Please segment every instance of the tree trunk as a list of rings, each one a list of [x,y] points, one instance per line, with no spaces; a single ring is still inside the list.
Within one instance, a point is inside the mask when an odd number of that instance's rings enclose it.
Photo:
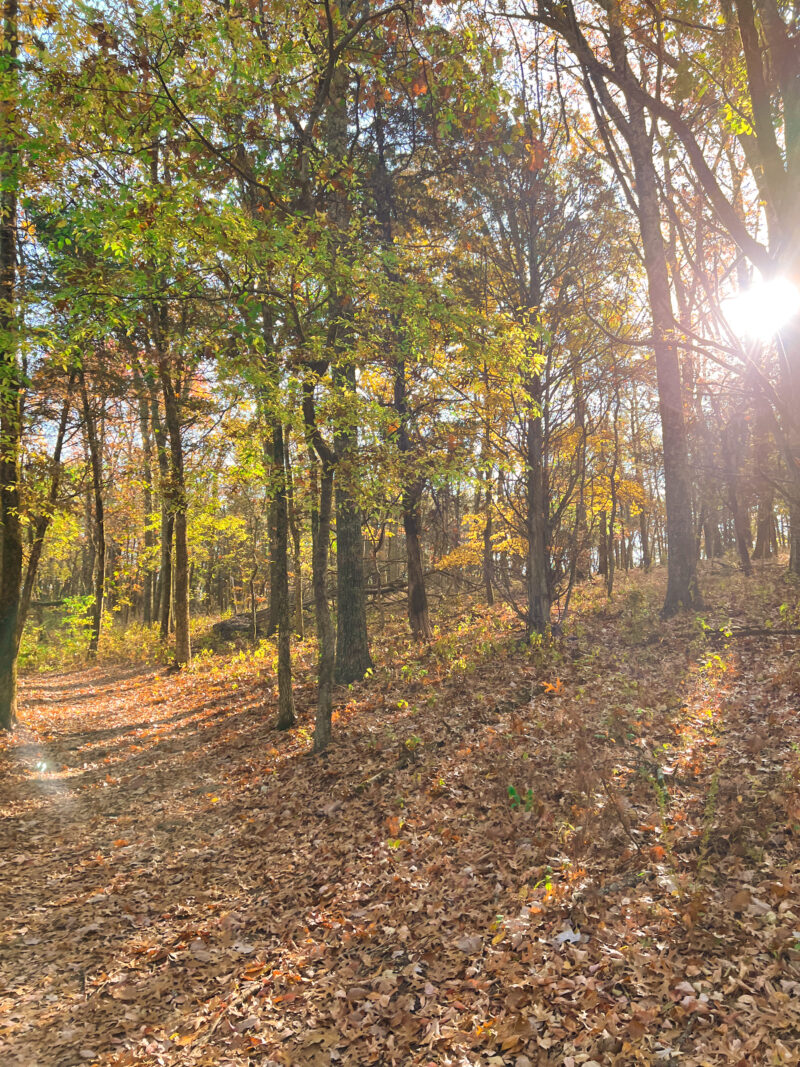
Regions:
[[[607,5],[609,27],[606,39],[612,66],[625,99],[627,116],[623,114],[618,98],[608,90],[608,76],[579,27],[573,3],[539,5],[539,15],[570,42],[585,70],[593,91],[598,94],[594,113],[601,128],[606,120],[600,109],[600,102],[629,147],[651,315],[663,445],[668,579],[663,615],[670,616],[682,608],[693,609],[702,605],[696,573],[696,560],[691,505],[691,482],[681,380],[665,242],[661,227],[659,194],[651,132],[647,128],[639,84],[627,58],[628,36],[617,0]]]
[[[4,0],[2,58],[5,89],[0,100],[0,518],[2,542],[0,546],[0,728],[11,729],[16,721],[17,697],[17,630],[23,559],[22,533],[19,512],[19,487],[23,382],[19,363],[16,298],[17,262],[17,195],[20,178],[19,152],[17,143],[16,110],[18,87],[18,0]]]
[[[278,688],[279,692],[277,729],[289,729],[296,721],[292,689],[291,620],[288,569],[288,514],[284,440],[282,423],[276,418],[272,426],[272,453],[275,460],[273,467],[273,495],[275,519],[274,557],[272,563],[271,595],[276,598],[275,615],[278,637]]]
[[[549,507],[545,491],[543,464],[543,444],[542,421],[540,414],[530,414],[527,419],[526,464],[526,505],[527,547],[526,570],[527,600],[526,633],[529,640],[536,633],[542,634],[550,623],[550,608],[549,563],[547,551],[548,539]],[[540,388],[537,376],[529,395],[536,404],[540,403]]]
[[[150,419],[155,441],[159,475],[159,491],[161,503],[160,559],[154,599],[154,618],[158,619],[161,639],[165,642],[169,636],[169,625],[171,604],[173,520],[169,497],[169,459],[167,442],[160,416],[158,395],[155,382],[150,382]]]
[[[53,469],[46,508],[42,514],[37,517],[34,527],[34,534],[30,550],[21,596],[17,626],[16,643],[18,652],[29,608],[44,544],[45,537],[51,523],[60,485],[61,475],[61,456],[71,402],[71,394],[74,377],[74,370],[70,376],[67,388],[67,392],[62,408],[53,455]]]
[[[155,546],[155,534],[151,524],[153,504],[152,485],[153,481],[152,462],[152,436],[150,430],[149,403],[142,375],[136,366],[135,373],[138,396],[139,425],[142,444],[144,464],[142,474],[144,522],[144,553],[145,557],[143,583],[143,624],[149,628],[153,620],[155,581],[153,570],[153,550]]]
[[[628,142],[634,167],[635,185],[652,323],[664,460],[668,566],[668,584],[662,613],[668,617],[682,608],[695,609],[702,604],[697,580],[691,502],[691,480],[688,462],[688,447],[678,353],[674,340],[674,326],[668,270],[660,218],[660,207],[652,151],[641,106],[628,98],[630,118]]]
[[[749,552],[751,541],[749,517],[741,502],[740,485],[741,480],[740,473],[743,461],[743,454],[746,447],[747,425],[740,412],[730,420],[723,433],[723,443],[726,457],[725,464],[725,480],[727,484],[728,503],[731,511],[736,546],[743,572],[749,577],[752,573],[752,569]]]
[[[164,399],[165,420],[169,447],[169,471],[168,494],[170,512],[173,522],[174,546],[173,599],[172,614],[175,631],[175,662],[179,667],[187,664],[191,659],[189,596],[189,569],[187,527],[187,505],[179,401],[175,386],[162,358],[158,363]],[[162,612],[162,628],[164,617]]]
[[[492,497],[491,487],[487,476],[487,487],[484,505],[486,513],[483,534],[482,574],[486,600],[488,606],[492,606],[494,602],[493,579],[493,544],[492,540],[493,530]]]
[[[401,466],[401,478],[403,485],[401,497],[402,518],[405,533],[408,585],[407,612],[412,635],[418,639],[429,640],[433,635],[429,617],[427,597],[421,551],[419,511],[425,483],[424,476],[412,480],[410,472]],[[398,448],[401,458],[401,464],[406,465],[412,449],[408,428],[408,411],[405,360],[398,357],[394,370],[394,406],[400,421],[398,429]]]
[[[348,424],[339,429],[334,436],[334,447],[337,459],[336,502],[337,621],[335,678],[338,684],[348,684],[362,679],[373,664],[369,649],[366,616],[366,596],[363,554],[362,513],[352,494],[353,466],[357,444],[357,432]],[[351,365],[334,376],[352,403],[355,395],[355,368]]]
[[[314,496],[312,506],[312,578],[318,646],[318,694],[314,736],[314,751],[319,753],[326,749],[331,739],[332,699],[335,663],[335,632],[330,611],[327,593],[327,577],[333,497],[333,466],[323,458],[320,465],[319,494]]]
[[[294,631],[302,640],[304,636],[301,536],[298,511],[295,496],[289,433],[287,426],[284,432],[284,464],[285,468],[288,523],[292,541],[294,601]]]
[[[752,554],[753,559],[769,559],[776,553],[777,545],[774,511],[774,497],[772,491],[767,489],[759,495],[758,508],[756,542]]]
[[[102,455],[95,422],[88,395],[84,370],[80,369],[79,376],[87,440],[90,460],[94,506],[94,519],[92,537],[94,548],[93,594],[94,599],[91,610],[91,631],[88,651],[90,656],[95,656],[98,650],[104,602],[106,551],[105,524],[102,478]]]
[[[800,575],[800,504],[793,503],[790,511],[789,534],[790,555],[789,560],[789,569],[790,573]]]
[[[420,479],[404,491],[402,497],[402,510],[406,544],[408,588],[408,616],[412,635],[419,640],[431,640],[433,632],[429,617],[420,539],[420,506],[425,482]]]

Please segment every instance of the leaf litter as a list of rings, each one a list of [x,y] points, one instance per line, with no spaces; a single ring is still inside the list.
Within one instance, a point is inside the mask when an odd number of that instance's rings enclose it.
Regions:
[[[743,578],[707,579],[710,608],[703,626],[686,617],[664,623],[638,609],[642,598],[658,603],[660,577],[637,578],[612,602],[587,589],[566,634],[534,650],[521,648],[503,611],[474,606],[427,649],[410,644],[397,620],[376,640],[376,676],[338,694],[334,745],[325,759],[311,757],[313,648],[298,651],[299,726],[285,735],[274,731],[274,679],[234,657],[215,657],[173,677],[148,669],[101,669],[24,679],[20,729],[0,749],[3,848],[0,852],[0,1062],[9,1067],[96,1065],[458,1065],[797,1064],[800,1060],[800,723],[800,644],[797,638],[724,637],[725,626],[778,622],[781,601],[798,596],[776,567],[761,570],[757,599]]]

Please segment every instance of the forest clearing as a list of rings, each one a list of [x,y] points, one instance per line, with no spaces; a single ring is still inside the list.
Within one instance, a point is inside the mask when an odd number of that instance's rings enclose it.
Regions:
[[[2,745],[2,904],[4,912],[0,1055],[9,1067],[97,1065],[392,1064],[797,1064],[800,1032],[800,664],[796,585],[777,564],[760,564],[755,578],[704,576],[710,603],[702,619],[657,620],[664,574],[631,576],[609,604],[599,583],[584,594],[566,634],[539,648],[525,647],[506,612],[476,604],[424,651],[408,640],[395,617],[375,647],[375,676],[336,694],[337,742],[322,761],[312,753],[314,685],[298,678],[298,724],[287,733],[275,730],[276,684],[271,666],[254,668],[253,653],[213,655],[179,676],[149,667],[106,666],[24,679],[20,729]],[[781,608],[793,596],[794,619]]]

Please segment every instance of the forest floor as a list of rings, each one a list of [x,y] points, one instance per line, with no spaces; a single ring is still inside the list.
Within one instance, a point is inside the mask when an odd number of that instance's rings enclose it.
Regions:
[[[581,592],[567,632],[548,646],[524,649],[505,611],[475,606],[446,621],[429,649],[413,648],[397,618],[377,637],[375,676],[338,694],[332,749],[323,760],[310,754],[314,697],[311,644],[299,650],[298,728],[276,733],[271,652],[206,655],[179,676],[149,667],[103,667],[23,679],[20,729],[0,742],[0,1062],[6,1067],[73,1067],[77,1065],[459,1065],[799,1064],[800,1056],[800,638],[771,631],[799,627],[798,591],[777,564],[758,567],[753,579],[703,573],[708,610],[662,623],[657,615],[664,575],[625,578],[611,603],[597,586]]]

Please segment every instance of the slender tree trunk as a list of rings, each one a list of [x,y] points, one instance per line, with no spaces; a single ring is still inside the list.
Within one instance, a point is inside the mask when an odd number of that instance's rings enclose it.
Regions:
[[[288,426],[284,433],[284,454],[286,478],[287,501],[289,528],[292,540],[294,603],[294,631],[302,640],[304,636],[301,536],[299,518],[295,496]]]
[[[174,383],[162,359],[159,364],[159,369],[164,399],[165,422],[169,447],[169,502],[173,525],[174,542],[173,607],[172,614],[175,630],[175,661],[178,666],[186,665],[191,659],[189,595],[189,569],[187,523],[187,505],[182,437],[180,419],[180,404]]]
[[[335,661],[335,633],[327,596],[327,574],[333,498],[333,469],[323,461],[321,465],[319,501],[315,526],[316,530],[316,540],[313,546],[313,581],[319,652],[319,679],[318,702],[314,734],[314,751],[321,752],[327,749],[331,736],[332,701]]]
[[[291,621],[288,571],[288,522],[287,479],[285,463],[284,433],[282,423],[276,418],[272,426],[272,453],[275,461],[273,467],[273,496],[275,516],[275,553],[273,561],[272,594],[276,598],[275,613],[278,636],[278,678],[279,700],[277,728],[288,729],[296,722],[292,688]]]
[[[3,40],[0,55],[3,66],[4,90],[0,97],[0,527],[0,728],[12,729],[16,720],[17,700],[17,630],[23,559],[22,533],[19,512],[19,488],[23,383],[19,362],[16,296],[17,270],[17,199],[20,176],[20,162],[17,142],[16,111],[18,88],[18,0],[3,0]]]
[[[549,506],[546,498],[543,467],[543,444],[542,419],[540,414],[530,414],[527,420],[526,465],[526,492],[527,552],[526,564],[527,608],[526,631],[529,640],[535,633],[543,633],[550,623],[550,597],[549,564],[547,548],[548,540]],[[531,398],[535,403],[540,404],[540,387],[537,380],[531,391]]]
[[[136,367],[136,378],[140,433],[142,440],[143,457],[144,463],[142,475],[144,522],[144,553],[145,557],[143,581],[143,624],[149,628],[153,620],[155,577],[153,571],[153,550],[155,546],[155,533],[151,525],[153,505],[152,436],[150,430],[150,422],[148,397],[142,375]]]
[[[607,516],[605,510],[599,514],[598,557],[598,574],[607,579],[609,567],[608,538]]]
[[[408,616],[412,635],[419,640],[431,640],[433,632],[429,616],[420,538],[420,508],[424,484],[424,480],[420,479],[402,493],[402,514],[406,545],[408,588]]]
[[[51,523],[61,481],[61,456],[71,402],[71,394],[75,371],[69,377],[66,396],[63,403],[53,454],[53,469],[46,507],[42,514],[37,517],[21,594],[16,637],[16,646],[18,651],[29,609],[47,531]]]
[[[98,650],[104,602],[106,554],[105,522],[102,477],[102,459],[100,443],[97,434],[96,424],[89,400],[84,370],[80,369],[79,376],[86,432],[90,460],[94,506],[93,541],[94,546],[93,601],[91,612],[91,631],[88,651],[90,656],[95,656]]]
[[[169,636],[169,624],[171,608],[173,519],[169,496],[169,461],[168,446],[159,411],[159,400],[155,382],[150,382],[150,419],[155,442],[159,476],[159,492],[161,504],[160,560],[154,599],[154,618],[158,619],[161,639],[165,642]]]
[[[332,621],[327,592],[327,580],[333,501],[333,488],[336,457],[334,449],[325,441],[317,426],[313,382],[307,381],[304,386],[303,405],[303,417],[307,441],[311,476],[312,578],[318,646],[318,695],[314,737],[314,752],[321,753],[330,743],[335,662],[335,628]]]
[[[400,469],[403,488],[401,496],[402,519],[405,533],[408,586],[407,606],[409,622],[412,634],[416,639],[429,640],[434,634],[430,623],[420,540],[420,508],[425,482],[424,476],[412,479],[409,471]],[[408,430],[408,411],[405,360],[398,357],[394,370],[394,406],[400,421],[398,432],[398,448],[403,466],[407,465],[412,446]]]
[[[620,460],[619,425],[620,396],[616,362],[613,369],[614,378],[614,399],[613,430],[614,454],[610,477],[610,496],[611,506],[608,524],[608,551],[607,555],[608,563],[606,578],[606,587],[609,598],[613,595],[615,572],[617,560],[615,553],[615,529],[618,505],[618,473]],[[619,548],[624,548],[624,537]]]
[[[492,606],[494,602],[493,579],[493,544],[492,540],[493,530],[492,495],[491,486],[488,480],[489,476],[487,474],[487,487],[484,505],[486,514],[483,533],[482,574],[486,600],[488,606]]]
[[[639,220],[652,321],[664,460],[668,565],[668,582],[663,611],[667,617],[683,608],[694,609],[702,605],[696,574],[696,562],[691,505],[691,480],[688,461],[688,445],[683,406],[683,396],[677,348],[674,341],[674,324],[668,271],[660,217],[660,207],[652,151],[641,106],[628,99],[630,118],[628,141],[634,168]]]
[[[734,538],[742,570],[747,577],[753,574],[749,552],[751,541],[749,517],[741,502],[740,483],[741,479],[740,474],[747,431],[746,423],[740,414],[734,416],[725,428],[723,435],[723,443],[726,455],[725,470],[725,480],[727,484],[728,502],[733,521]]]
[[[790,550],[789,565],[789,572],[800,575],[800,504],[792,503],[790,511],[789,532],[789,546]]]
[[[274,496],[272,496],[267,510],[268,526],[268,540],[270,561],[269,566],[269,601],[266,634],[269,638],[277,632],[281,598],[279,573],[280,569],[277,526],[277,504]],[[278,467],[278,458],[270,454],[268,461],[268,468],[271,474],[271,479],[275,477]]]
[[[331,736],[332,702],[335,662],[335,631],[330,612],[327,593],[327,577],[333,497],[333,452],[324,445],[316,428],[313,401],[313,390],[307,389],[304,405],[304,416],[309,443],[308,447],[311,489],[312,579],[318,647],[318,694],[314,736],[314,752],[322,752],[328,747]]]

